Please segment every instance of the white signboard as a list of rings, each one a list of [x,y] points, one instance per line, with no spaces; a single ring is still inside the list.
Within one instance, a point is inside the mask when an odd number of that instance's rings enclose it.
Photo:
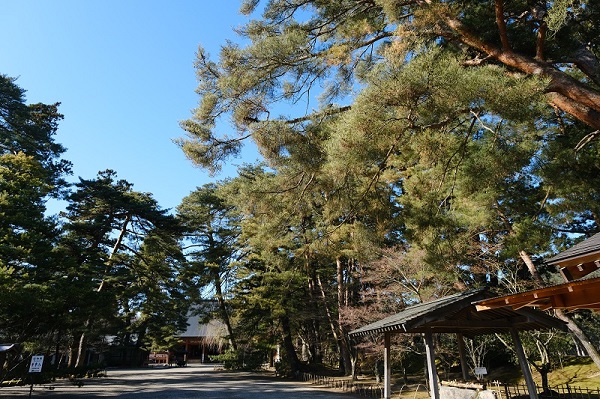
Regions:
[[[44,357],[43,355],[39,355],[37,356],[32,356],[32,357],[29,369],[29,373],[32,373],[41,372],[42,370],[43,363]]]
[[[487,375],[487,371],[486,367],[475,367],[475,374],[478,375]]]

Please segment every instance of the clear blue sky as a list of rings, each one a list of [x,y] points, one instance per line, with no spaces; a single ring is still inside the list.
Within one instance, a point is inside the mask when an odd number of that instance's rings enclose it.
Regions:
[[[119,177],[133,183],[135,191],[152,192],[162,208],[173,208],[197,186],[232,175],[239,164],[255,161],[256,155],[252,151],[246,159],[235,159],[220,175],[213,178],[205,171],[194,167],[172,140],[185,135],[178,122],[189,118],[198,101],[193,63],[199,43],[215,57],[227,39],[237,40],[233,29],[246,21],[246,17],[238,13],[239,0],[204,1],[191,0],[2,0],[0,17],[0,73],[18,78],[16,83],[26,91],[27,102],[62,103],[59,111],[65,115],[55,140],[67,148],[64,158],[73,162],[74,180],[78,177],[94,178],[99,170],[114,169]]]

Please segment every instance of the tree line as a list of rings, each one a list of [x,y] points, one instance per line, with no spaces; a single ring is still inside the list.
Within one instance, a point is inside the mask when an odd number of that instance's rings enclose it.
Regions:
[[[232,210],[239,231],[238,252],[247,258],[223,270],[224,274],[236,273],[230,284],[230,305],[238,327],[247,326],[241,336],[251,331],[270,331],[262,338],[280,341],[292,370],[327,359],[348,374],[361,358],[346,337],[349,330],[421,301],[485,285],[505,294],[560,281],[543,259],[599,231],[598,202],[599,54],[598,27],[600,8],[592,1],[437,1],[423,0],[274,1],[242,0],[240,11],[249,16],[249,22],[235,30],[242,40],[225,43],[216,57],[199,46],[196,63],[199,103],[192,116],[180,124],[187,134],[177,142],[191,161],[215,173],[249,141],[259,149],[265,163],[244,166],[235,178],[222,182],[217,190]],[[589,329],[596,317],[588,312],[555,315],[568,322],[577,341],[600,367],[596,334]],[[547,366],[550,358],[539,343],[531,356]],[[587,336],[574,321],[586,326]],[[359,343],[365,352],[371,346]]]
[[[23,89],[18,86],[13,78],[0,75],[0,133],[1,139],[0,162],[0,281],[0,341],[20,344],[29,352],[54,356],[55,367],[82,366],[90,363],[88,347],[100,348],[108,336],[114,336],[112,343],[124,349],[137,345],[135,356],[127,356],[129,363],[138,364],[137,356],[152,345],[164,345],[167,338],[185,325],[187,314],[178,307],[185,308],[189,300],[189,285],[182,277],[186,262],[179,242],[183,229],[175,217],[159,207],[150,194],[133,191],[132,184],[117,178],[115,171],[100,171],[94,179],[82,179],[71,185],[65,180],[71,171],[71,163],[61,158],[65,148],[54,140],[62,116],[58,111],[59,104],[26,104]],[[48,214],[46,204],[49,199],[62,200],[67,204],[65,210],[55,215]]]
[[[259,150],[265,162],[242,166],[236,176],[200,187],[182,200],[174,213],[160,208],[150,194],[137,192],[113,171],[102,171],[94,178],[67,185],[70,164],[60,158],[65,149],[53,139],[61,117],[57,105],[25,105],[24,92],[13,79],[2,75],[0,95],[1,162],[0,235],[0,341],[26,343],[32,351],[69,355],[72,366],[84,364],[88,346],[98,347],[108,335],[123,349],[142,357],[143,349],[170,347],[174,333],[185,326],[187,310],[202,298],[216,299],[216,314],[226,325],[230,359],[265,358],[281,347],[280,369],[288,373],[323,364],[348,374],[377,365],[380,342],[349,342],[348,331],[416,303],[485,285],[501,293],[512,293],[544,283],[557,282],[558,276],[542,260],[599,230],[600,160],[598,149],[598,48],[600,9],[595,2],[363,0],[330,2],[298,0],[244,1],[240,9],[252,18],[238,30],[245,44],[226,43],[215,60],[200,47],[196,63],[200,103],[191,118],[180,123],[186,135],[177,142],[191,161],[215,173],[250,140]],[[592,357],[598,344],[597,315],[584,311],[562,316],[583,330],[575,340],[558,332],[531,334],[530,358],[543,371],[581,345]],[[511,353],[488,340],[468,342],[473,367],[489,361],[491,351],[509,363]],[[406,366],[423,347],[410,338],[398,344],[397,361]],[[63,198],[68,204],[64,213],[47,216],[45,204],[49,198]],[[440,359],[451,367],[453,356],[440,351]]]

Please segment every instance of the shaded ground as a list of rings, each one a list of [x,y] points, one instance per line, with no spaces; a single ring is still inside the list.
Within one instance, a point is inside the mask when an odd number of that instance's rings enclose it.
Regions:
[[[83,379],[83,386],[79,387],[68,381],[58,381],[52,384],[34,386],[31,398],[66,399],[86,399],[109,398],[136,399],[193,399],[197,398],[210,399],[226,398],[231,399],[239,398],[250,399],[264,398],[269,399],[291,399],[308,398],[331,399],[354,398],[353,394],[330,390],[320,389],[308,383],[281,380],[270,376],[252,373],[232,373],[219,370],[215,370],[213,366],[192,364],[186,367],[129,369],[109,370],[106,378]],[[30,393],[28,387],[0,388],[0,398],[28,398]]]

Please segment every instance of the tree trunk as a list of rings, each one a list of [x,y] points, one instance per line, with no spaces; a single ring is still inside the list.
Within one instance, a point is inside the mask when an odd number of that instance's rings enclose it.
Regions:
[[[581,343],[596,366],[600,370],[600,355],[587,336],[568,315],[566,315],[562,309],[555,309],[555,313],[556,317],[566,322],[568,330]],[[524,251],[520,251],[520,255],[532,274],[538,285],[542,285],[543,281],[529,255]]]
[[[69,344],[68,351],[69,354],[67,364],[67,368],[70,368],[74,366],[74,363],[76,359],[76,354],[73,346],[73,342],[72,342]]]
[[[86,327],[80,336],[77,353],[75,364],[75,368],[77,368],[83,366],[86,350],[87,352],[86,345],[86,338],[87,324]]]
[[[92,321],[91,322],[92,315],[90,315],[86,321],[85,325],[85,329],[80,338],[78,351],[77,354],[76,367],[80,366],[85,360],[81,357],[85,355],[86,350],[85,346],[86,342],[86,333],[91,329]],[[118,237],[113,247],[108,259],[106,263],[107,272],[110,267],[113,257],[119,248],[124,238],[126,231],[128,225],[131,220],[131,214],[127,214],[125,220],[121,229]],[[96,292],[101,292],[105,284],[105,276],[103,276],[99,286]]]
[[[285,315],[280,317],[280,321],[283,335],[283,348],[287,356],[287,360],[290,366],[292,374],[297,374],[300,370],[300,366],[301,364],[294,347],[289,319],[287,315]]]
[[[352,381],[356,381],[357,379],[357,370],[356,366],[357,362],[357,356],[351,356],[351,369],[352,367],[351,374],[351,379]]]
[[[530,256],[525,251],[521,250],[520,252],[519,250],[519,255],[526,265],[531,275],[532,276],[537,287],[541,287],[545,284],[544,283],[540,275],[537,270],[537,269]]]
[[[539,371],[540,373],[543,392],[548,392],[550,391],[549,382],[548,378],[549,370],[547,367],[543,366]]]
[[[316,279],[317,284],[320,290],[321,297],[323,304],[328,320],[334,341],[336,342],[338,353],[341,353],[340,341],[333,317],[327,303],[327,299],[319,276],[317,276]]]
[[[555,309],[555,316],[560,319],[567,323],[567,327],[571,333],[579,341],[586,351],[588,355],[592,360],[599,370],[600,368],[600,356],[598,352],[587,336],[571,318],[561,309]]]
[[[55,368],[57,371],[60,367],[60,365],[62,358],[60,355],[60,343],[62,336],[63,333],[62,328],[59,328],[57,333],[55,351],[55,355],[54,353],[55,359]]]
[[[237,346],[226,305],[221,286],[221,279],[218,270],[213,269],[211,272],[213,275],[213,283],[215,286],[216,295],[219,306],[219,312],[223,322],[225,324],[227,331],[229,344],[232,350],[237,350]]]
[[[147,329],[147,324],[143,323],[140,327],[133,353],[132,353],[130,365],[133,367],[141,367],[146,359],[144,358],[142,349],[142,345],[146,335]]]
[[[347,375],[351,373],[352,365],[348,341],[343,325],[341,311],[344,306],[344,270],[343,263],[339,255],[336,259],[336,270],[338,290],[338,322],[339,336],[338,338],[339,342],[338,346],[340,351],[340,371]]]

